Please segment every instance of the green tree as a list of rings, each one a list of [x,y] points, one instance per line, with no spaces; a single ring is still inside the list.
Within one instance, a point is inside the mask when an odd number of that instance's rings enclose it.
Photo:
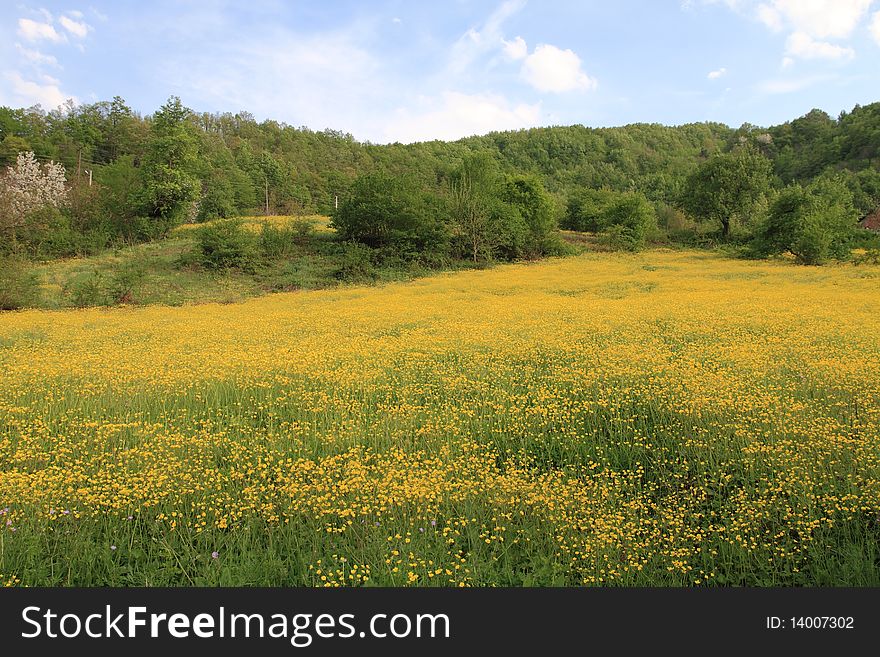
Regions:
[[[255,179],[261,191],[260,197],[263,201],[263,208],[266,215],[270,214],[270,210],[277,202],[278,191],[285,179],[285,168],[284,163],[280,161],[267,152],[263,152],[257,160],[255,174]]]
[[[759,205],[770,188],[770,162],[751,146],[742,146],[728,153],[713,156],[699,166],[688,178],[679,202],[682,209],[698,219],[721,223],[723,238],[729,237],[732,221],[737,219],[748,223],[751,214]]]
[[[117,234],[129,239],[148,236],[140,234],[142,222],[138,220],[143,192],[143,180],[140,170],[135,166],[133,156],[127,155],[118,158],[112,163],[96,171],[96,183],[100,184],[103,210]]]
[[[394,247],[400,254],[413,256],[421,252],[438,252],[445,248],[447,230],[442,221],[443,212],[438,199],[420,188],[410,179],[403,179],[383,173],[370,173],[358,177],[337,210],[333,214],[333,225],[343,239],[357,241],[373,248]]]
[[[501,192],[501,199],[517,210],[522,220],[525,231],[523,238],[522,252],[516,256],[537,257],[551,252],[557,244],[557,224],[553,201],[538,177],[531,175],[519,175],[510,177],[504,182]]]
[[[453,224],[456,237],[464,246],[470,258],[476,263],[481,259],[491,260],[500,236],[496,229],[499,217],[497,211],[498,177],[497,169],[489,154],[479,152],[467,155],[452,173],[449,183]]]
[[[601,222],[603,230],[614,247],[624,250],[635,251],[643,248],[651,231],[657,227],[656,212],[643,194],[636,192],[627,192],[618,195],[607,205],[602,214]]]
[[[199,183],[193,172],[197,163],[198,145],[194,127],[189,120],[190,110],[182,105],[179,98],[172,97],[153,117],[147,154],[144,164],[144,183],[143,204],[147,215],[155,221],[153,227],[155,235],[163,235],[172,227],[181,223],[187,215],[199,193]]]
[[[616,196],[615,192],[607,188],[599,189],[587,189],[578,190],[570,195],[566,206],[566,210],[562,220],[562,227],[569,230],[585,232],[600,232],[604,227],[605,210],[613,203]]]
[[[855,227],[858,219],[858,211],[853,207],[852,196],[842,178],[823,177],[805,188],[797,184],[788,185],[772,203],[767,219],[757,235],[760,250],[767,254],[789,252],[795,256],[798,262],[805,264],[821,264],[832,258],[841,259],[848,258]]]

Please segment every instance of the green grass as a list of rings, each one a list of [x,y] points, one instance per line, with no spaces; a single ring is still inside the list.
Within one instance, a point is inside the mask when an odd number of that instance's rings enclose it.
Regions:
[[[383,259],[382,254],[377,254],[364,272],[345,268],[348,246],[338,240],[333,232],[322,224],[304,242],[291,245],[283,256],[261,258],[248,270],[232,269],[212,270],[199,265],[194,255],[197,247],[196,230],[176,231],[166,238],[158,241],[113,249],[99,255],[34,263],[31,268],[40,282],[38,299],[28,301],[27,306],[49,309],[113,305],[178,305],[208,303],[234,303],[270,292],[324,289],[349,284],[376,284],[409,280],[437,272],[417,263]],[[444,269],[452,270],[471,267],[468,261],[447,262]],[[133,280],[120,281],[127,271]]]

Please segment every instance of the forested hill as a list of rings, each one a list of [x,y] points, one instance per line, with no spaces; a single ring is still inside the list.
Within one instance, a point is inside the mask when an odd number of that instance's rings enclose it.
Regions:
[[[482,151],[496,159],[503,171],[539,174],[550,193],[562,200],[575,189],[607,187],[619,191],[641,191],[652,201],[672,203],[680,196],[685,177],[712,154],[726,151],[747,140],[769,159],[779,183],[806,182],[828,170],[845,172],[859,209],[867,214],[880,200],[880,102],[857,107],[835,119],[819,109],[779,126],[763,128],[745,124],[736,130],[715,122],[669,127],[651,123],[596,129],[579,126],[537,128],[493,133],[450,142],[381,145],[359,142],[351,135],[331,130],[315,131],[267,120],[259,123],[247,112],[215,114],[192,112],[173,99],[154,114],[141,117],[119,99],[64,108],[46,113],[38,107],[25,109],[0,108],[0,167],[14,164],[18,152],[33,150],[39,160],[63,162],[70,180],[85,179],[89,171],[105,196],[104,211],[136,215],[146,170],[162,141],[180,156],[173,168],[187,172],[199,184],[198,220],[266,210],[278,213],[327,213],[359,174],[377,170],[418,179],[422,184],[439,185],[467,152]]]

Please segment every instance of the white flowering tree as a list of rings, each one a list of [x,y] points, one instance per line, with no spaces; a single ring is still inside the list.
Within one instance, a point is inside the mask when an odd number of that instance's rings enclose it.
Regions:
[[[51,162],[41,167],[33,152],[20,152],[17,157],[16,165],[8,168],[4,175],[0,178],[0,232],[7,239],[14,243],[17,231],[28,226],[38,211],[48,207],[58,208],[63,205],[67,197],[66,176],[63,164]]]

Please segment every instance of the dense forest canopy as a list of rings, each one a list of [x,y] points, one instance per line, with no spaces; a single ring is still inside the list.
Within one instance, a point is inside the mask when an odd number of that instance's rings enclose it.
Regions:
[[[780,249],[808,254],[813,263],[847,251],[851,235],[837,230],[880,208],[880,103],[857,107],[835,119],[819,109],[779,126],[764,128],[746,124],[736,129],[710,122],[673,126],[642,124],[593,129],[578,125],[495,132],[451,142],[372,144],[334,130],[315,131],[270,120],[259,122],[247,112],[211,114],[192,111],[173,96],[152,115],[141,116],[117,96],[110,101],[64,106],[52,111],[0,107],[0,227],[5,252],[25,252],[37,257],[93,253],[121,240],[130,242],[157,239],[179,224],[254,214],[332,214],[340,237],[412,257],[432,252],[430,260],[459,257],[474,261],[536,257],[560,251],[551,234],[557,227],[600,232],[612,248],[639,249],[660,234],[697,243],[709,234],[724,240],[752,240],[755,253]],[[63,202],[32,202],[45,197],[49,163],[61,163],[67,176]],[[795,214],[774,201],[787,189],[789,199],[802,199]]]
[[[196,149],[192,173],[200,182],[201,218],[265,209],[267,190],[269,207],[274,212],[330,212],[336,196],[343,195],[358,174],[373,171],[413,177],[433,185],[469,151],[482,151],[492,156],[504,171],[538,174],[552,194],[565,195],[574,187],[609,188],[622,191],[640,191],[653,201],[674,202],[685,179],[698,163],[714,153],[727,151],[745,139],[757,146],[771,162],[780,183],[808,182],[827,170],[875,173],[880,165],[880,103],[873,103],[833,118],[819,109],[779,126],[761,128],[747,124],[735,129],[714,122],[671,127],[655,124],[636,124],[619,127],[592,129],[580,125],[497,132],[455,141],[381,145],[359,142],[352,135],[333,130],[315,131],[270,120],[259,122],[248,112],[213,114],[183,110],[187,126],[179,135],[190,133]],[[163,112],[141,117],[117,97],[110,101],[66,106],[46,113],[38,106],[25,109],[0,108],[0,167],[14,164],[18,152],[32,150],[41,161],[62,161],[71,179],[91,170],[96,181],[107,185],[126,167],[140,169],[148,159],[155,126]]]

